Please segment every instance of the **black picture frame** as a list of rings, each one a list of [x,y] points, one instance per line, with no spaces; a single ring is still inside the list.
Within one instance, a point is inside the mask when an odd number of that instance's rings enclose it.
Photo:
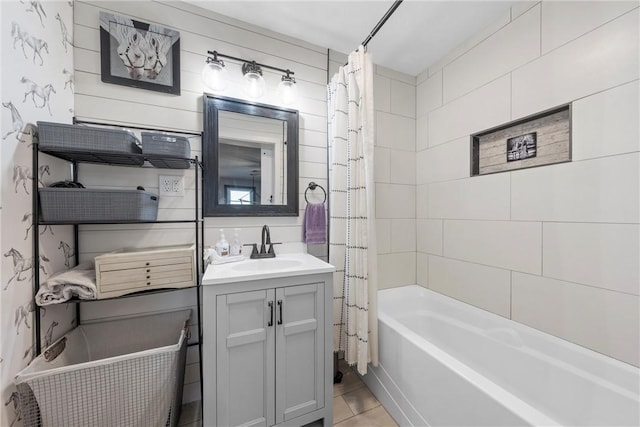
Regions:
[[[203,216],[210,217],[250,216],[255,217],[278,216],[299,216],[298,171],[298,148],[299,114],[297,110],[290,109],[238,99],[213,95],[204,93],[203,100],[204,128],[202,145],[203,165]],[[218,177],[219,146],[218,142],[219,138],[218,115],[219,111],[227,111],[285,121],[287,125],[286,142],[287,164],[287,203],[282,205],[237,205],[221,204],[218,197],[220,184]]]
[[[521,160],[529,158],[536,157],[537,151],[537,132],[531,132],[529,133],[509,138],[506,141],[506,145],[507,156],[506,161],[509,162]]]
[[[100,16],[100,41],[101,75],[102,82],[177,95],[180,95],[180,35],[178,31],[156,25],[134,20],[130,18],[101,11]]]

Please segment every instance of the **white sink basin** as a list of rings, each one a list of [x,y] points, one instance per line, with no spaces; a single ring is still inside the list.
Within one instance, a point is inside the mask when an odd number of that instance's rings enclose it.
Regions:
[[[292,259],[267,258],[263,259],[259,259],[249,260],[229,265],[234,270],[243,272],[262,271],[270,271],[290,269],[301,265],[303,261]]]
[[[333,272],[335,269],[332,265],[310,255],[302,253],[276,255],[276,258],[254,259],[248,259],[238,262],[215,265],[209,265],[206,270],[202,280],[202,285],[212,285],[280,277],[284,277]]]

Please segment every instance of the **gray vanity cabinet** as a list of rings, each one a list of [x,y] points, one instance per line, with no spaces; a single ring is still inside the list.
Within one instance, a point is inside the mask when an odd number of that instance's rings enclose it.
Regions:
[[[331,402],[332,372],[330,362],[332,358],[331,339],[331,289],[328,289],[330,275],[313,275],[294,278],[269,279],[234,284],[232,293],[226,285],[204,286],[204,317],[205,333],[203,350],[204,386],[204,426],[244,426],[303,425],[320,418],[325,418],[325,425],[331,425]],[[212,353],[207,351],[215,334],[215,348]]]

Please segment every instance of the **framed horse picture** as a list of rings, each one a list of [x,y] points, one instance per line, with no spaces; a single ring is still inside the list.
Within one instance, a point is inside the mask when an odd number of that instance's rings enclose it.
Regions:
[[[145,23],[126,17],[100,11],[101,78],[103,82],[180,95],[180,33],[175,30],[165,28],[158,25]]]

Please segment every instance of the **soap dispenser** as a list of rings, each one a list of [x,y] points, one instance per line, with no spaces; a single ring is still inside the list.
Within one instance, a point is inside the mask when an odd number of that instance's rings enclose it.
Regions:
[[[242,254],[242,245],[239,236],[240,229],[235,227],[234,232],[234,237],[231,243],[230,248],[230,255],[233,256],[241,256]]]
[[[229,256],[229,242],[226,240],[223,229],[220,229],[220,237],[218,241],[216,242],[215,249],[217,253],[220,257],[224,257]]]

